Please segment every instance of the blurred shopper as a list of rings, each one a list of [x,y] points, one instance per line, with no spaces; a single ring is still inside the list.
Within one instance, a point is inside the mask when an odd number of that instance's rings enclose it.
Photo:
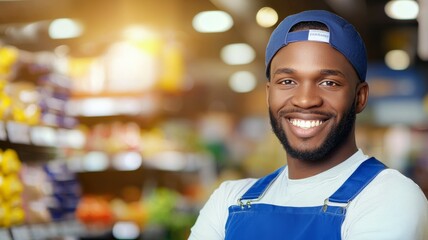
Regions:
[[[266,49],[267,100],[272,128],[286,151],[287,165],[260,179],[247,179],[224,182],[212,195],[201,211],[188,239],[196,240],[241,239],[377,239],[428,239],[428,202],[420,188],[411,180],[372,157],[367,156],[355,145],[355,116],[364,109],[367,103],[369,88],[366,82],[367,59],[365,45],[359,34],[352,25],[340,17],[327,11],[311,10],[286,17],[272,34]]]

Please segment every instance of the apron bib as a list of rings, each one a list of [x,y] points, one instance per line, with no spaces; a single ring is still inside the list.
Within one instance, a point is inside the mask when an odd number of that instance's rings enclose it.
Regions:
[[[260,200],[271,185],[285,168],[283,167],[272,173],[258,180],[238,201],[238,205],[229,206],[229,215],[226,224],[226,235],[225,240],[259,240],[263,239],[276,240],[295,240],[300,239],[311,240],[324,239],[328,240],[341,239],[341,227],[346,215],[346,209],[348,205],[386,166],[382,163],[374,158],[370,158],[362,163],[337,191],[324,201],[323,205],[311,207],[297,207],[279,206],[267,204],[251,204]]]

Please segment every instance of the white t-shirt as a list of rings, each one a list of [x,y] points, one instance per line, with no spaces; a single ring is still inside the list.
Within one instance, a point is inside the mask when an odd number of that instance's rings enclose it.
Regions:
[[[428,201],[419,187],[414,182],[397,171],[392,169],[385,169],[348,205],[346,217],[341,228],[342,239],[351,240],[396,240],[428,240]],[[329,197],[338,189],[363,161],[369,158],[360,150],[342,163],[322,173],[303,179],[289,179],[287,167],[269,188],[261,200],[251,204],[268,203],[273,205],[301,207],[310,206],[322,206],[325,199]],[[223,182],[213,193],[201,211],[196,223],[192,228],[189,240],[223,240],[225,236],[225,226],[228,216],[228,207],[237,204],[237,200],[254,184],[257,179],[243,179]]]

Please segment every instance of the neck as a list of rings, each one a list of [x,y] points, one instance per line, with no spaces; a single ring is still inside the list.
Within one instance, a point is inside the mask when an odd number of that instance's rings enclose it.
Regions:
[[[292,157],[287,154],[287,159],[289,178],[292,179],[300,179],[310,177],[316,175],[329,169],[345,161],[355,153],[358,149],[355,143],[350,146],[335,150],[330,156],[326,156],[326,159],[321,162],[314,162],[298,159]]]

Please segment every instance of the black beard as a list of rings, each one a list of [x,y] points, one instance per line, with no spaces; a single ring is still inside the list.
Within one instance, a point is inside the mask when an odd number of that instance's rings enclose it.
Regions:
[[[292,147],[289,142],[284,130],[278,120],[274,116],[270,108],[269,109],[269,114],[272,130],[279,140],[289,156],[299,160],[309,162],[313,164],[317,163],[321,163],[328,160],[328,156],[336,149],[341,147],[342,144],[344,144],[351,133],[355,124],[356,116],[356,106],[354,101],[351,107],[347,113],[345,113],[344,117],[339,123],[334,125],[332,129],[329,133],[325,141],[318,148],[311,150],[302,151]]]

